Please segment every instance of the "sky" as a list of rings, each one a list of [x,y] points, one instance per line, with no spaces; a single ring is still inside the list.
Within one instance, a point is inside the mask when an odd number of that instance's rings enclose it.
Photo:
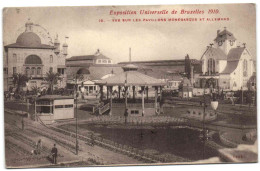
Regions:
[[[255,60],[256,56],[256,27],[255,6],[252,4],[227,4],[225,5],[182,5],[160,6],[115,6],[83,7],[63,7],[5,8],[3,12],[3,37],[4,45],[10,44],[15,42],[19,34],[25,30],[24,25],[29,18],[33,23],[38,24],[45,28],[53,39],[57,33],[61,44],[65,42],[65,36],[70,37],[67,41],[69,54],[68,57],[79,55],[90,55],[95,53],[98,48],[103,55],[112,59],[116,63],[129,60],[129,49],[131,46],[131,51],[132,61],[149,60],[160,60],[183,59],[187,53],[192,59],[200,59],[207,46],[215,39],[218,29],[223,30],[224,26],[228,30],[233,33],[238,42],[245,43],[247,47]],[[133,19],[137,19],[180,18],[188,18],[229,18],[229,21],[173,22],[133,22]],[[140,15],[139,10],[146,10],[155,11],[165,10],[170,12],[174,9],[178,14],[166,14]],[[110,15],[110,10],[117,11],[137,11],[137,15]],[[204,11],[204,14],[179,14],[182,9],[187,11],[192,10],[197,10]],[[131,22],[112,22],[112,19],[131,19]],[[219,14],[208,14],[208,9],[219,9]],[[41,42],[48,42],[43,37]],[[98,22],[101,18],[105,22]]]

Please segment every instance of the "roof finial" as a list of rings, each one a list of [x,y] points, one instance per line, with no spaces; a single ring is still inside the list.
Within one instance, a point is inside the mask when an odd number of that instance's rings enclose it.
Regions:
[[[27,32],[32,32],[32,28],[33,24],[30,20],[30,18],[28,18],[28,20],[25,24],[26,29],[24,30]]]
[[[225,31],[227,27],[224,27],[224,29]]]
[[[213,43],[210,43],[210,47],[214,46],[213,45]]]
[[[95,56],[99,56],[100,54],[100,50],[98,48],[95,54]]]

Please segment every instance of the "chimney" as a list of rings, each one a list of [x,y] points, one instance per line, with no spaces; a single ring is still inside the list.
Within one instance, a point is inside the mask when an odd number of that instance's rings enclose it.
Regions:
[[[131,48],[129,48],[129,62],[131,62]]]
[[[246,48],[246,43],[243,43],[244,48]]]
[[[211,48],[213,45],[213,43],[211,43],[210,46]]]

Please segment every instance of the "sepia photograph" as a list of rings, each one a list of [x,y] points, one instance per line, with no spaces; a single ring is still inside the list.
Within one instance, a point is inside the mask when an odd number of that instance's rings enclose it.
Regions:
[[[143,5],[112,6],[20,7],[5,7],[2,12],[3,62],[3,92],[4,144],[5,168],[50,168],[73,167],[158,165],[246,163],[258,163],[257,116],[256,5],[252,3],[234,4]]]

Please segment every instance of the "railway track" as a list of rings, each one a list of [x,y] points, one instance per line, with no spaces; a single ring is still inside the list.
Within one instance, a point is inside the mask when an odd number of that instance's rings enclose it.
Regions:
[[[130,157],[146,163],[159,163],[172,162],[167,160],[167,159],[162,157],[156,156],[146,153],[141,150],[124,145],[119,144],[112,141],[101,138],[97,136],[98,137],[94,137],[94,144],[106,149],[108,149],[117,153],[126,155]],[[74,153],[75,145],[75,140],[76,134],[73,132],[68,131],[60,128],[49,126],[44,125],[45,129],[40,128],[33,124],[27,121],[25,122],[26,126],[26,130],[38,135],[40,135],[53,140],[68,150]],[[93,140],[90,136],[88,136],[78,135],[78,139],[84,142],[85,143],[83,144],[90,145]],[[14,119],[11,117],[7,118],[5,118],[5,122],[12,124]],[[183,162],[189,161],[187,159],[183,159],[179,157],[182,161]],[[26,143],[32,143],[30,142],[26,141],[28,142]],[[83,149],[79,149],[80,151]]]

